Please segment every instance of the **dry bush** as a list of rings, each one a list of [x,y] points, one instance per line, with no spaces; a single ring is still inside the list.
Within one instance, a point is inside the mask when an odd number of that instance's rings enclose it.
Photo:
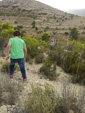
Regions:
[[[19,100],[19,96],[22,89],[21,90],[22,87],[19,83],[14,80],[13,81],[9,79],[11,78],[8,78],[8,76],[6,74],[0,73],[0,105],[4,104],[7,105],[15,105],[18,100]]]
[[[10,62],[8,61],[3,63],[1,68],[1,72],[4,72],[9,73],[9,70]],[[19,65],[15,64],[14,70],[19,70],[18,66]]]
[[[35,57],[35,61],[38,65],[38,63],[42,63],[44,58],[44,55],[43,54],[39,54]]]
[[[67,109],[70,110],[74,111],[74,113],[84,113],[85,105],[85,91],[84,87],[82,88],[81,86],[80,89],[76,89],[79,88],[75,86],[73,87],[65,83],[63,83],[63,88],[62,92],[63,102],[64,106],[67,106]]]
[[[45,89],[43,89],[38,86],[34,87],[33,85],[32,88],[32,94],[31,92],[28,96],[28,100],[25,104],[24,108],[22,110],[22,108],[20,105],[19,108],[17,109],[18,110],[13,113],[17,113],[15,112],[20,113],[69,113],[71,111],[74,113],[84,113],[85,101],[85,94],[84,89],[83,91],[82,89],[80,94],[79,91],[77,95],[74,90],[74,92],[69,91],[71,90],[71,86],[70,88],[69,85],[63,84],[62,96],[60,98],[60,94],[59,96],[58,92],[56,92],[47,86],[45,86]]]
[[[45,75],[45,76],[51,80],[56,80],[57,75],[56,70],[56,63],[52,63],[52,61],[48,60],[46,60],[43,64],[43,66],[41,67],[39,71],[41,71],[39,72]]]

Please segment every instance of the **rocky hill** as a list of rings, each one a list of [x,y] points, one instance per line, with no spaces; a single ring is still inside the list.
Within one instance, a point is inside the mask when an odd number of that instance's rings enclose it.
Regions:
[[[23,31],[25,31],[27,36],[40,37],[42,33],[47,32],[51,34],[64,34],[65,32],[69,32],[69,28],[71,28],[76,27],[79,31],[80,33],[84,31],[83,30],[85,26],[85,19],[84,17],[80,17],[70,14],[68,14],[64,12],[57,9],[51,7],[47,5],[37,1],[33,0],[2,0],[4,1],[0,1],[0,23],[8,21],[12,23],[13,24],[15,28],[23,28]],[[35,29],[32,29],[32,22],[35,21]]]
[[[28,11],[38,13],[38,14],[41,13],[45,13],[53,15],[55,14],[56,15],[60,15],[60,16],[65,14],[65,13],[61,11],[56,9],[44,4],[34,0],[2,0],[4,1],[0,2],[0,6],[8,9],[9,11],[12,7],[12,9],[14,8],[18,10],[19,10],[19,7],[22,11],[24,8],[24,11]],[[10,10],[12,11],[14,10]]]

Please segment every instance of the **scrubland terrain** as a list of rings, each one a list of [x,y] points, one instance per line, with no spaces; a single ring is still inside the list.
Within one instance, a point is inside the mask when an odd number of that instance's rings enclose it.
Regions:
[[[0,4],[0,113],[85,113],[85,17],[81,17],[63,12],[46,5],[34,0],[3,0]],[[15,70],[13,79],[9,79],[9,64],[10,60],[5,62],[6,52],[6,48],[9,38],[14,36],[13,35],[14,30],[18,30],[21,32],[22,38],[25,42],[27,47],[27,56],[25,66],[26,67],[27,81],[23,82],[21,73],[17,64],[16,63]],[[50,47],[51,34],[56,38],[56,44],[52,50]]]

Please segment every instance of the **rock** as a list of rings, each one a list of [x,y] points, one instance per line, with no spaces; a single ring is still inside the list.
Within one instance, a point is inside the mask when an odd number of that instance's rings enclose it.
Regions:
[[[7,113],[7,106],[4,105],[0,107],[0,113]]]
[[[9,113],[10,113],[10,111],[6,112]]]
[[[73,110],[69,110],[69,113],[74,113],[74,111]]]
[[[8,102],[8,101],[10,98],[10,92],[3,92],[1,98],[4,102]]]

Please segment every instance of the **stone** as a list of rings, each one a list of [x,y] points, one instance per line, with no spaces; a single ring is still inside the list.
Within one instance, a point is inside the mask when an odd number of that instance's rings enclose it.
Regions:
[[[4,105],[0,107],[0,113],[7,113],[7,106]]]
[[[74,111],[73,110],[69,110],[69,113],[74,113]]]

